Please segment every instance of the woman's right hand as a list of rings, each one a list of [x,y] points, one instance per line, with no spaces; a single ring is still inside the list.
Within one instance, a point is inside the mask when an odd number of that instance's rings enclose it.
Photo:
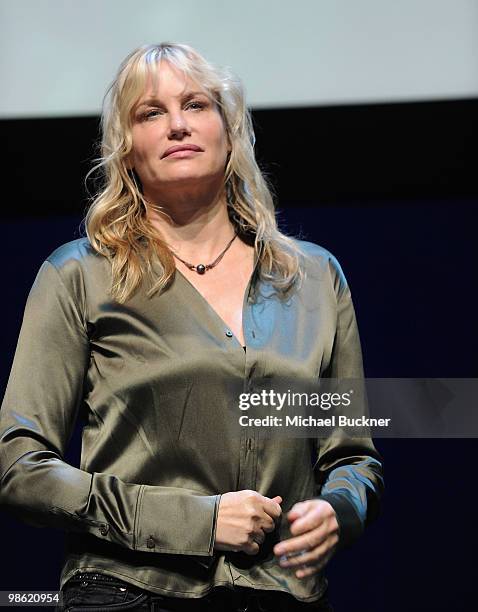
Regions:
[[[264,541],[266,533],[272,532],[275,528],[277,520],[281,517],[282,511],[280,504],[283,499],[279,496],[268,498],[251,489],[234,492],[228,492],[221,495],[219,506],[216,528],[215,549],[246,553],[250,555],[258,554],[260,546]]]

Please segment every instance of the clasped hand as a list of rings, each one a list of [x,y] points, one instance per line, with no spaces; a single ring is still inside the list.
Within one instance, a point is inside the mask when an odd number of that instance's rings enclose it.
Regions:
[[[307,500],[294,505],[287,515],[290,525],[291,538],[279,542],[274,548],[274,554],[278,557],[281,567],[296,569],[296,577],[303,578],[319,572],[327,563],[334,554],[339,538],[339,527],[335,512],[331,505],[324,500]],[[239,552],[254,555],[258,553],[267,533],[273,531],[282,514],[281,504],[283,499],[279,496],[269,498],[251,490],[236,491],[222,494],[219,506],[216,529],[215,549]]]

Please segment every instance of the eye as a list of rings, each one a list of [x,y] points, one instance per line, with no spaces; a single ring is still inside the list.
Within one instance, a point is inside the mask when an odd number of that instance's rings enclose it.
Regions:
[[[151,109],[147,111],[146,110],[145,117],[148,118],[153,118],[162,115],[163,113],[160,109],[156,108],[157,109]]]
[[[207,105],[207,103],[197,100],[193,100],[187,104],[186,108],[193,110],[200,110],[204,109]]]
[[[156,118],[157,117],[162,115],[164,113],[158,108],[153,108],[143,111],[138,117],[139,121],[144,121]]]

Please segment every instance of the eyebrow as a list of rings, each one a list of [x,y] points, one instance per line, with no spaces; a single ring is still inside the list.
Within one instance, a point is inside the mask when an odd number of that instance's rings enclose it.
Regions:
[[[210,96],[204,91],[191,91],[180,95],[175,97],[182,99],[184,101],[190,100],[190,99],[199,95],[202,95],[210,99]],[[144,100],[138,104],[137,109],[143,106],[154,105],[158,105],[162,104],[161,100],[154,96],[153,96]]]

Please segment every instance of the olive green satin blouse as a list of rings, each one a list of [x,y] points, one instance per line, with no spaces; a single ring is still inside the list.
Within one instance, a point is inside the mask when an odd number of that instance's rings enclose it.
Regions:
[[[270,286],[258,279],[257,266],[246,291],[242,310],[246,351],[216,313],[180,271],[167,290],[148,299],[142,289],[123,306],[109,299],[110,263],[94,251],[86,237],[59,246],[42,264],[29,295],[14,360],[0,414],[0,502],[30,524],[62,528],[67,531],[67,550],[60,586],[78,571],[100,571],[162,595],[199,598],[216,585],[287,591],[305,602],[318,599],[327,586],[323,574],[298,580],[291,569],[281,569],[271,550],[278,540],[290,537],[285,516],[276,531],[268,535],[257,556],[214,550],[215,526],[221,493],[251,488],[266,496],[282,496],[284,514],[298,501],[319,496],[333,505],[339,522],[341,548],[354,541],[377,513],[382,486],[380,457],[369,439],[262,439],[245,427],[239,436],[231,431],[231,381],[250,391],[265,376],[273,383],[277,376],[356,378],[362,375],[361,351],[350,292],[337,260],[328,252],[313,243],[299,242],[306,254],[306,280],[288,301],[280,301]],[[80,468],[72,467],[63,458],[77,418],[84,422]]]

